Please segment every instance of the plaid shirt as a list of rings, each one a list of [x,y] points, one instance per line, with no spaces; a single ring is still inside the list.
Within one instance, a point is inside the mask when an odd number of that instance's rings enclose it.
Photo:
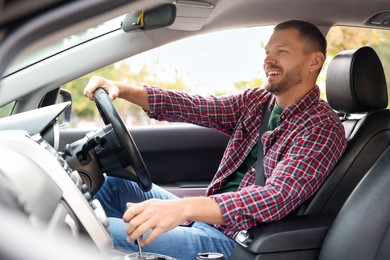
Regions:
[[[259,139],[259,130],[262,109],[270,93],[263,89],[249,89],[240,94],[220,97],[209,96],[205,97],[151,87],[146,87],[149,95],[150,111],[148,115],[152,118],[175,122],[187,122],[207,127],[215,128],[231,137],[217,171],[207,190],[207,195],[219,204],[226,226],[217,225],[225,234],[231,237],[238,231],[247,229],[261,222],[269,222],[279,220],[292,211],[316,191],[333,168],[344,151],[346,146],[346,141],[343,127],[337,115],[327,103],[320,99],[320,92],[317,86],[295,104],[285,109],[279,119],[278,126],[274,131],[268,131],[264,133],[261,139],[264,149],[264,172],[266,179],[265,187],[255,185],[255,171],[256,163],[245,175],[237,191],[218,194],[218,191],[228,176],[238,168]],[[271,110],[275,102],[274,96],[269,105]]]

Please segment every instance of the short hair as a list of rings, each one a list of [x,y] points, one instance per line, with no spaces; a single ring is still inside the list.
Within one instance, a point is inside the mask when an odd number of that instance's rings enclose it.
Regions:
[[[327,43],[324,36],[321,32],[318,27],[308,22],[296,20],[289,20],[291,21],[286,21],[279,24],[274,28],[274,31],[278,31],[293,28],[298,30],[300,35],[301,39],[305,41],[310,49],[310,51],[321,51],[324,55],[325,58],[326,56]]]

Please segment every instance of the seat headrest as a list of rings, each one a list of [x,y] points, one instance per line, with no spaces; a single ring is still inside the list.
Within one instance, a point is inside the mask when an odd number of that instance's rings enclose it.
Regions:
[[[375,109],[382,109],[387,107],[388,103],[388,99],[386,81],[381,61],[375,51],[370,47],[364,47],[354,50],[343,51],[336,55],[329,65],[326,77],[326,90],[327,100],[331,107],[337,111],[349,114],[368,112]]]

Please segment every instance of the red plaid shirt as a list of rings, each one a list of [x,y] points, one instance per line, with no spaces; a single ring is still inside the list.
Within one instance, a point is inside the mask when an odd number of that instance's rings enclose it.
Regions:
[[[255,171],[249,170],[245,175],[237,191],[218,194],[218,191],[228,176],[238,168],[259,139],[259,129],[262,109],[270,93],[261,88],[249,89],[240,94],[220,97],[210,96],[206,97],[148,87],[150,109],[149,116],[158,120],[187,122],[207,127],[215,128],[231,137],[217,171],[207,190],[207,195],[217,202],[220,206],[226,225],[217,227],[232,238],[237,231],[248,229],[260,222],[267,222],[279,220],[292,211],[316,191],[333,168],[344,151],[346,146],[346,141],[343,127],[337,115],[325,101],[321,100],[319,88],[317,86],[300,101],[284,110],[279,120],[278,126],[275,130],[264,133],[261,139],[264,149],[264,172],[266,179],[265,187],[255,185]],[[270,104],[271,110],[275,102],[274,96]]]

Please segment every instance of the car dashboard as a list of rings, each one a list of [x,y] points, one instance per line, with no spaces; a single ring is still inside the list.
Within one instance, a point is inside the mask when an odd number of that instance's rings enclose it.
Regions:
[[[1,187],[7,187],[9,196],[2,196],[0,203],[4,205],[11,205],[13,201],[19,205],[12,205],[24,214],[32,225],[45,230],[47,236],[56,236],[61,232],[76,238],[82,237],[93,242],[96,247],[102,251],[112,248],[112,240],[107,230],[108,222],[105,212],[98,201],[93,199],[88,187],[84,182],[77,171],[72,169],[54,146],[58,141],[56,136],[48,133],[53,133],[58,116],[69,104],[59,104],[6,118],[0,119],[0,157],[3,161],[0,165],[0,181]],[[47,141],[44,135],[51,136],[52,141]]]

